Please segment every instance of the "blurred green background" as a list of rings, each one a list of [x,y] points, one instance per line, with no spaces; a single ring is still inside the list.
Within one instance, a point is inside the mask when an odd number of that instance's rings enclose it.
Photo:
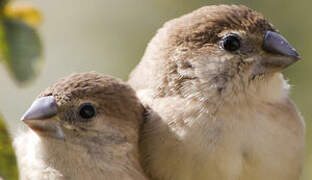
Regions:
[[[312,94],[312,71],[308,69],[312,68],[312,50],[309,50],[312,46],[312,13],[309,9],[312,5],[312,0],[289,1],[283,0],[257,0],[225,1],[217,0],[213,1],[193,0],[96,0],[89,1],[83,0],[27,0],[31,2],[41,10],[44,17],[44,23],[39,29],[43,41],[45,65],[41,74],[35,81],[23,88],[18,87],[10,78],[3,65],[0,66],[0,109],[8,124],[13,135],[17,133],[19,129],[23,128],[19,120],[23,113],[41,91],[57,79],[70,73],[93,70],[123,78],[125,81],[130,72],[139,61],[144,52],[146,45],[160,27],[166,21],[184,14],[203,6],[211,4],[244,4],[264,14],[298,51],[302,57],[302,61],[289,68],[284,73],[292,86],[291,96],[298,106],[307,123],[307,153],[303,180],[312,180],[312,130],[311,126],[312,116]]]

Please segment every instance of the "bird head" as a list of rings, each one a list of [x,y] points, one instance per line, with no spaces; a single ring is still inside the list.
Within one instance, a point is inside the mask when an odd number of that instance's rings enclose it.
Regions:
[[[151,88],[156,90],[156,96],[180,95],[184,97],[195,98],[201,101],[210,101],[214,99],[217,101],[222,97],[231,101],[239,96],[246,96],[246,94],[251,94],[258,95],[262,93],[265,97],[269,88],[274,91],[279,88],[275,86],[283,86],[282,78],[280,72],[287,67],[299,60],[300,57],[296,51],[278,31],[260,14],[245,6],[229,5],[222,5],[218,6],[209,6],[201,8],[191,13],[170,21],[165,24],[158,32],[149,45],[144,56],[142,61],[134,72],[132,73],[131,78],[135,81],[135,76],[146,77],[150,79],[144,79],[143,83],[133,83],[130,78],[130,84],[135,84],[134,89],[147,88]],[[148,70],[141,70],[144,68]]]
[[[69,142],[79,142],[79,139],[84,139],[85,143],[87,142],[104,143],[102,142],[120,143],[126,140],[136,136],[139,124],[142,119],[143,109],[133,90],[126,84],[119,80],[109,76],[103,76],[92,72],[90,73],[83,73],[73,74],[58,81],[44,91],[33,103],[29,109],[22,118],[23,122],[40,137],[58,140],[63,140]]]

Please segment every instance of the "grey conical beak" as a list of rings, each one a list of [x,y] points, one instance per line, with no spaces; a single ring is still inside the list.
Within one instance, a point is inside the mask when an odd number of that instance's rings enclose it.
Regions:
[[[283,36],[275,32],[269,31],[267,31],[265,36],[263,40],[263,50],[273,54],[276,54],[293,58],[294,60],[298,60],[301,58],[294,48],[291,46]]]
[[[48,96],[46,97],[42,97],[34,101],[30,108],[28,110],[21,119],[25,124],[39,135],[41,136],[50,137],[61,140],[65,140],[65,137],[62,129],[58,121],[54,117],[57,115],[58,111],[58,107],[54,97],[52,96]]]
[[[291,46],[283,36],[275,32],[269,31],[267,31],[264,37],[262,47],[264,53],[260,55],[260,57],[253,67],[252,76],[251,74],[251,79],[254,79],[256,76],[271,73],[279,72],[284,69],[298,61],[301,58],[294,48]]]
[[[28,110],[21,119],[22,121],[31,120],[42,120],[51,118],[57,115],[58,109],[57,105],[53,96],[49,96],[45,97],[42,97],[34,101],[30,108]]]

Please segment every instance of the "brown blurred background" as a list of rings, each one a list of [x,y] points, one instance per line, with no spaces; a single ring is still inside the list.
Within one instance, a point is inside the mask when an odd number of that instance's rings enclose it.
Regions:
[[[293,1],[279,0],[243,0],[239,1],[221,0],[206,1],[202,0],[94,0],[90,1],[82,0],[26,0],[31,2],[41,10],[44,16],[44,22],[40,29],[45,51],[44,56],[45,63],[41,75],[34,82],[23,88],[18,87],[9,77],[4,67],[0,65],[0,109],[9,125],[11,131],[14,135],[22,125],[19,120],[23,113],[39,93],[57,79],[73,72],[91,71],[92,70],[116,76],[126,80],[129,73],[139,61],[144,52],[146,46],[157,30],[166,21],[184,14],[203,6],[211,4],[244,4],[264,14],[280,31],[298,51],[302,57],[302,60],[284,72],[292,87],[291,96],[298,106],[306,120],[307,134],[307,147],[306,166],[302,180],[312,180],[312,137],[312,130],[311,126],[312,118],[312,79],[312,71],[308,69],[312,67],[312,50],[309,50],[312,46],[312,13],[310,9],[312,1],[308,0]]]

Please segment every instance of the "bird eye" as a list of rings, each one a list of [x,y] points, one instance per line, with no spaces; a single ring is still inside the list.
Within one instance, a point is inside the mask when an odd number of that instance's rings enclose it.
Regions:
[[[80,117],[84,119],[84,120],[88,120],[92,118],[96,115],[96,110],[94,106],[92,104],[88,103],[83,103],[85,104],[80,105],[79,109],[79,113]]]
[[[234,34],[229,34],[225,36],[224,36],[221,41],[221,44],[222,48],[228,51],[232,52],[238,50],[240,47],[240,37],[239,39],[238,35]]]

